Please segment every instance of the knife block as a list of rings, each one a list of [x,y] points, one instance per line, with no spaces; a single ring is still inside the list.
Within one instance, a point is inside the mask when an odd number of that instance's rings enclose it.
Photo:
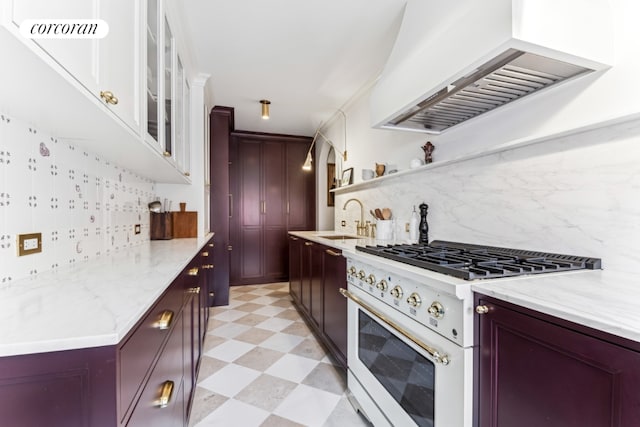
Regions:
[[[170,212],[158,213],[150,212],[150,240],[168,240],[173,238],[173,225],[172,216]]]

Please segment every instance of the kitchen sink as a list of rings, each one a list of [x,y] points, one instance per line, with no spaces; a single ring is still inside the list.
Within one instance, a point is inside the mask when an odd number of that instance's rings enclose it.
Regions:
[[[361,238],[357,236],[345,235],[316,235],[316,237],[319,237],[331,240],[340,240],[355,239],[359,239]]]

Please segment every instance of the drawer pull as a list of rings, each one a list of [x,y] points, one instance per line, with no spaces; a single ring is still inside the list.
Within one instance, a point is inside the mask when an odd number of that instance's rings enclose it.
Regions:
[[[193,287],[188,290],[188,293],[197,294],[201,293],[200,292],[200,287]]]
[[[341,253],[336,252],[330,249],[326,249],[325,252],[330,255],[333,256],[337,257],[341,256]]]
[[[295,241],[300,240],[296,237],[290,236],[290,239],[293,241]]]
[[[174,381],[165,381],[162,386],[158,400],[156,401],[156,405],[162,408],[166,408],[169,404],[171,399],[174,386]]]
[[[169,310],[164,310],[161,314],[158,320],[154,323],[154,327],[160,330],[166,330],[170,328],[172,320],[174,315],[173,311]]]
[[[311,246],[314,244],[311,242],[305,242],[305,244],[304,242],[305,246]]]
[[[211,243],[207,245],[210,247],[214,247],[214,245],[215,244]]]
[[[213,269],[214,267],[214,265],[212,264],[204,264],[206,265],[202,265],[202,269]]]
[[[207,251],[203,252],[202,251],[202,256],[207,257],[209,256],[209,252],[205,252]]]
[[[191,276],[198,276],[199,270],[199,268],[197,267],[195,267],[188,270],[188,275]]]

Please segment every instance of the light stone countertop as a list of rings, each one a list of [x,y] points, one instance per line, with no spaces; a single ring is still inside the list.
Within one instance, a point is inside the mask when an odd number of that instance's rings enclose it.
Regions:
[[[604,270],[584,270],[569,272],[544,274],[496,279],[466,281],[439,274],[440,278],[449,283],[470,286],[472,291],[492,297],[631,340],[640,342],[640,286],[635,274],[606,270],[606,264]],[[342,250],[345,256],[355,253],[355,245],[369,245],[386,243],[367,238],[340,240],[323,239],[321,235],[342,235],[331,231],[306,231],[304,232],[290,232],[290,234]],[[433,278],[436,273],[425,271],[421,273],[415,267],[404,266],[413,278],[420,273],[426,278]],[[368,254],[358,253],[357,257],[384,264],[386,260]]]
[[[212,236],[211,234],[200,238],[178,239],[149,242],[81,263],[69,268],[43,272],[34,277],[16,281],[0,287],[0,349],[0,356],[28,354],[118,344]]]

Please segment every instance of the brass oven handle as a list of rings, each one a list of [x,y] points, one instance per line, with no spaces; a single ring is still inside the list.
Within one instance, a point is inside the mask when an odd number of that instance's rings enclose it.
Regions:
[[[160,395],[156,403],[160,408],[166,408],[169,404],[171,399],[174,386],[174,381],[165,381],[161,388]]]
[[[359,297],[345,289],[341,288],[338,291],[346,298],[348,298],[371,313],[381,321],[385,323],[428,353],[433,358],[436,363],[440,363],[447,366],[450,362],[449,356],[441,353],[432,347],[424,343],[401,326],[386,317],[386,316],[362,301]]]
[[[326,249],[325,252],[330,255],[333,256],[337,257],[341,256],[341,253],[336,252],[330,249]]]
[[[154,323],[154,327],[160,330],[165,330],[169,329],[174,315],[173,311],[169,310],[164,310],[161,314],[158,320]]]

